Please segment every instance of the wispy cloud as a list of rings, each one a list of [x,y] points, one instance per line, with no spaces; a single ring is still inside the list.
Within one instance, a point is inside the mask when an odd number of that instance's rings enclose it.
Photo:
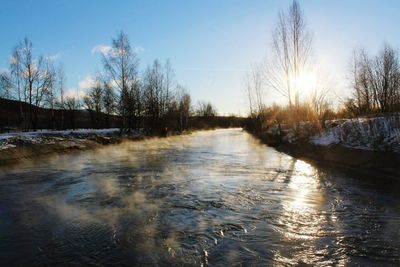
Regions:
[[[187,68],[182,68],[182,70],[191,71],[198,71],[215,72],[245,72],[250,70],[251,69],[241,68],[213,68],[191,67],[185,67]]]
[[[94,86],[95,84],[95,79],[90,75],[86,75],[83,79],[79,81],[78,86],[77,88],[68,88],[65,92],[65,96],[68,97],[75,97],[81,99],[83,99],[86,95],[88,90]]]
[[[46,56],[47,59],[51,61],[54,61],[60,58],[63,54],[62,52],[58,52],[58,53],[51,55]]]
[[[94,54],[99,53],[107,55],[113,52],[114,49],[111,46],[103,44],[99,44],[92,48],[91,53]],[[143,53],[146,50],[141,46],[136,46],[134,47],[133,48],[133,52],[137,54]]]
[[[139,54],[145,52],[145,49],[141,46],[135,46],[133,50],[136,54]]]
[[[80,80],[78,84],[78,88],[85,91],[89,89],[95,85],[95,81],[93,77],[90,75],[86,75],[86,77],[84,79]]]
[[[107,54],[112,51],[112,47],[108,45],[100,44],[92,48],[91,52],[94,54],[97,53]]]
[[[75,88],[69,88],[65,90],[65,95],[64,93],[65,98],[75,98],[82,99],[86,94],[87,93],[83,91]]]

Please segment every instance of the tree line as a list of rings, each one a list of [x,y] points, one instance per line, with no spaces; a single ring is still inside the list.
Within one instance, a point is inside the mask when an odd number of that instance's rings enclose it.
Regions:
[[[109,127],[116,119],[122,132],[129,132],[140,129],[152,134],[165,134],[170,131],[183,131],[188,129],[191,116],[213,117],[217,115],[216,109],[210,102],[200,102],[195,106],[187,89],[176,81],[173,69],[169,59],[163,64],[157,59],[142,72],[139,68],[139,59],[131,45],[127,36],[122,30],[112,42],[111,49],[102,53],[101,58],[103,70],[95,74],[91,86],[85,93],[83,97],[76,95],[65,95],[65,76],[62,64],[55,66],[54,61],[49,57],[34,55],[32,42],[27,38],[17,44],[10,57],[8,70],[0,72],[0,97],[19,101],[18,120],[19,129],[27,130],[37,130],[40,108],[46,108],[51,115],[51,128],[64,129],[66,126],[64,113],[68,111],[71,122],[70,127],[74,128],[75,111],[84,109],[89,113],[92,128]]]
[[[380,51],[375,56],[371,56],[363,49],[358,49],[354,50],[351,72],[352,82],[352,97],[348,99],[345,104],[347,109],[354,115],[364,115],[374,113],[386,113],[400,111],[400,64],[398,51],[388,44],[384,43]]]
[[[27,37],[23,41],[19,42],[17,46],[13,49],[9,62],[9,70],[5,71],[0,74],[0,89],[4,98],[9,99],[15,99],[20,102],[19,107],[18,116],[22,129],[37,129],[39,107],[46,105],[54,109],[56,103],[55,98],[55,91],[61,80],[61,70],[57,70],[52,63],[51,59],[43,56],[35,57],[33,54],[33,46],[31,41]],[[23,102],[29,104],[27,108],[23,106]]]
[[[329,76],[318,74],[316,57],[313,52],[312,33],[308,30],[304,14],[298,1],[294,0],[287,10],[279,12],[277,22],[271,34],[272,44],[268,51],[270,55],[267,60],[253,66],[244,78],[244,87],[248,101],[250,124],[246,126],[254,131],[260,132],[271,126],[284,124],[297,132],[301,122],[311,123],[317,129],[325,128],[325,121],[329,119],[391,113],[400,111],[400,66],[398,50],[385,43],[377,54],[373,56],[369,55],[364,49],[355,49],[353,55],[349,72],[350,81],[347,99],[342,99],[336,95]],[[265,105],[269,90],[275,91],[286,100],[286,104],[279,104]],[[315,75],[314,87],[304,82],[304,76],[311,73]],[[341,99],[339,104],[335,109],[333,105],[333,97]]]

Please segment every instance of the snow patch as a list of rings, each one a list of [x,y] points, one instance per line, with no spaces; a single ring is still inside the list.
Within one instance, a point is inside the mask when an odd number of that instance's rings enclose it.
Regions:
[[[335,136],[334,131],[329,131],[324,134],[316,136],[311,137],[310,141],[311,143],[316,145],[327,146],[335,144],[338,144],[340,141],[336,135]]]
[[[104,137],[108,137],[113,135],[119,132],[119,128],[113,128],[109,129],[88,129],[66,130],[59,131],[49,130],[39,130],[35,132],[16,132],[4,133],[0,134],[0,150],[11,148],[15,147],[20,144],[51,144],[57,141],[62,141],[66,139],[73,138],[85,138],[95,136]],[[141,135],[141,133],[137,131],[136,135]]]
[[[329,121],[325,123],[329,128],[321,134],[317,134],[309,139],[309,142],[316,145],[327,146],[335,144],[340,144],[347,147],[367,150],[386,151],[391,151],[400,153],[400,114],[394,114],[392,115],[383,117],[365,118],[361,118]]]

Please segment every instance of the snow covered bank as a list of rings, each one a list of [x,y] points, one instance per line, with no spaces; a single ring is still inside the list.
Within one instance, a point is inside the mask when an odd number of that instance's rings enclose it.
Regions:
[[[56,153],[63,153],[70,150],[79,150],[92,149],[102,145],[118,143],[125,139],[132,140],[137,140],[143,138],[144,134],[140,131],[128,134],[121,135],[119,129],[116,128],[112,129],[85,129],[60,131],[44,130],[33,132],[20,132],[4,133],[0,134],[0,165],[15,162],[19,162],[20,160],[34,158],[41,155]]]
[[[112,128],[110,129],[88,129],[66,130],[59,131],[51,130],[40,130],[33,132],[16,132],[4,133],[0,133],[0,140],[8,139],[11,138],[15,137],[28,138],[37,138],[43,136],[53,136],[57,135],[61,136],[76,135],[82,135],[95,134],[104,136],[112,134],[114,134],[120,130],[117,128]]]
[[[323,166],[329,166],[347,169],[352,171],[356,171],[363,177],[371,176],[374,177],[384,174],[388,177],[392,177],[398,179],[400,176],[400,169],[398,165],[400,161],[400,114],[396,114],[391,116],[368,118],[348,119],[334,120],[325,122],[326,130],[321,132],[320,125],[311,122],[298,124],[296,129],[292,126],[285,124],[272,124],[267,128],[262,131],[256,132],[249,132],[266,144],[275,147],[278,151],[283,152],[297,158]]]
[[[74,139],[86,139],[95,140],[101,137],[104,142],[109,138],[117,136],[119,133],[119,128],[113,128],[109,129],[88,129],[66,130],[61,131],[47,130],[39,130],[35,132],[20,132],[0,133],[0,150],[11,148],[23,145],[50,144],[57,142]],[[139,136],[142,134],[138,132],[131,136]]]
[[[310,143],[315,145],[324,146],[336,145],[336,144],[351,148],[376,151],[388,151],[400,153],[400,114],[395,114],[390,116],[370,118],[361,118],[337,120],[327,122],[327,130],[320,134],[315,135],[310,138]]]

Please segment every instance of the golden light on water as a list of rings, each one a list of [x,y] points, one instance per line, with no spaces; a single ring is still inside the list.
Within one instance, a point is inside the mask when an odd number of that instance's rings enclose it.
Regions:
[[[309,164],[303,161],[299,160],[297,160],[294,166],[294,168],[295,172],[300,174],[307,175],[312,175],[315,171],[315,169]]]
[[[311,208],[312,201],[310,197],[316,187],[318,182],[314,176],[314,168],[310,165],[303,161],[297,160],[294,166],[293,176],[291,178],[288,186],[290,194],[289,197],[290,200],[286,203],[286,208],[292,212],[299,213],[307,212],[306,211]]]
[[[288,184],[288,188],[285,199],[282,204],[283,206],[283,212],[280,221],[286,227],[284,234],[287,239],[311,239],[316,236],[323,222],[321,221],[324,219],[319,216],[319,207],[324,198],[322,194],[319,190],[319,182],[318,175],[313,167],[305,162],[300,160],[297,160],[294,165],[292,175]]]

